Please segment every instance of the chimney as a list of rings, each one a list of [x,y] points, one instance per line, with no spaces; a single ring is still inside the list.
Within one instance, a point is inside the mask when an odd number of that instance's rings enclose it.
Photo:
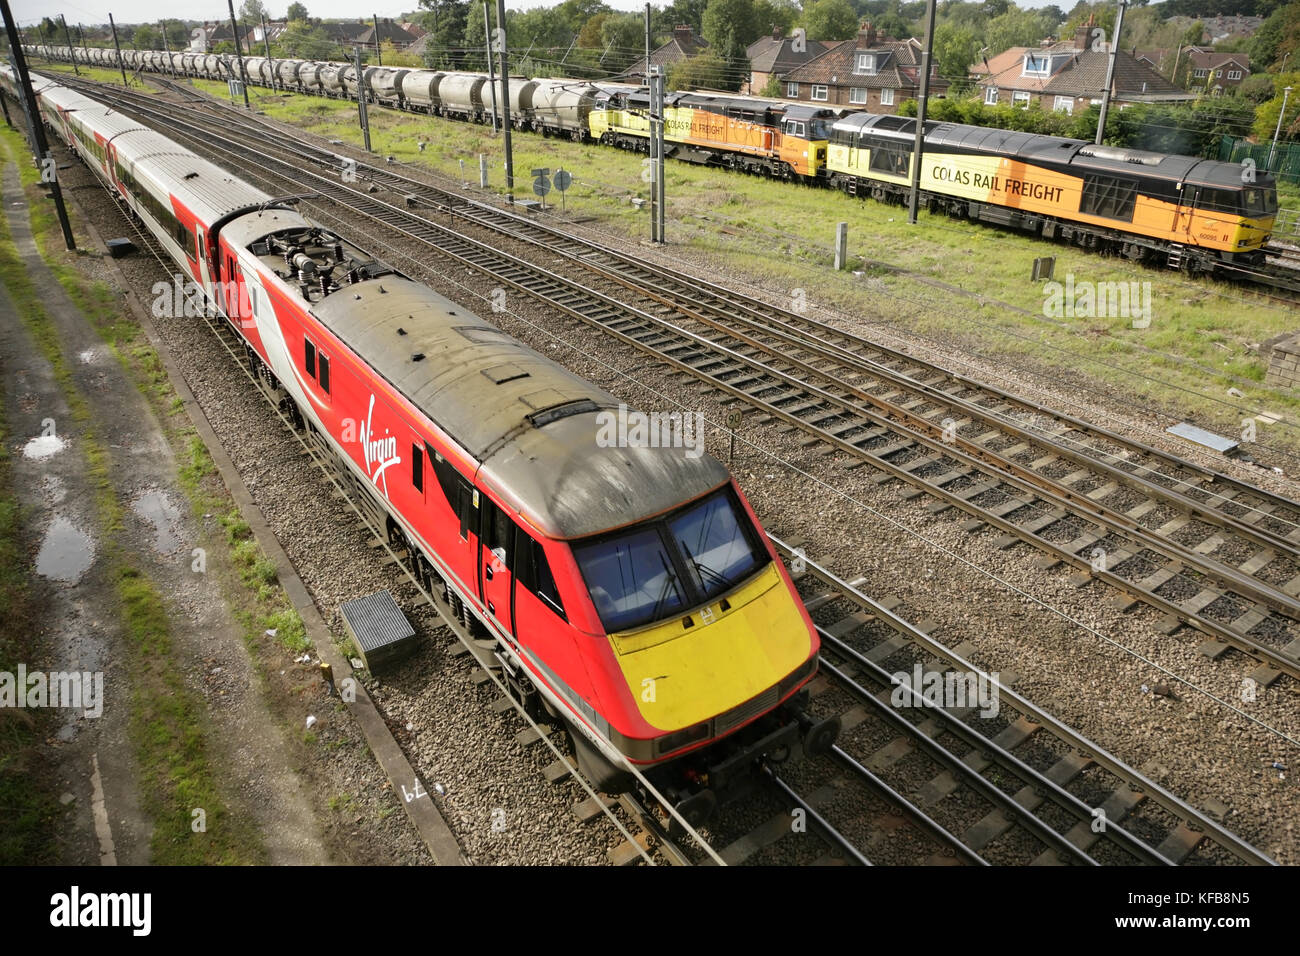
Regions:
[[[679,24],[674,27],[673,33],[675,38],[680,42],[690,42],[693,35],[692,27],[688,24]]]
[[[1092,30],[1096,27],[1095,16],[1090,14],[1089,18],[1079,26],[1075,39],[1075,48],[1081,51],[1086,51],[1091,49],[1092,43]]]
[[[858,35],[858,47],[868,49],[875,45],[877,38],[877,34],[873,24],[869,21],[864,21],[861,25]]]

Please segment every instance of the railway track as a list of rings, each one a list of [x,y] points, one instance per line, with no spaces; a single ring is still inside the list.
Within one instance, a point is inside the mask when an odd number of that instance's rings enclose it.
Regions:
[[[1270,864],[1271,860],[1202,811],[1192,807],[968,662],[969,647],[947,648],[932,637],[926,625],[913,625],[892,612],[896,602],[875,600],[823,566],[799,554],[804,573],[797,579],[822,639],[823,688],[813,693],[818,710],[839,711],[844,729],[830,758],[842,773],[888,788],[932,838],[948,834],[948,848],[957,862],[1094,865],[1235,863]],[[901,675],[913,676],[918,665],[924,674],[978,676],[988,681],[996,696],[996,715],[975,700],[923,707],[913,691],[898,690]],[[788,543],[773,535],[772,540],[786,556],[796,554]],[[832,826],[839,823],[828,806],[821,811]],[[909,700],[901,708],[890,701],[900,693]]]
[[[762,421],[779,421],[808,433],[810,444],[825,445],[931,496],[933,511],[956,509],[968,513],[967,530],[991,527],[1001,531],[999,547],[1023,541],[1078,570],[1076,585],[1099,579],[1117,589],[1121,607],[1140,601],[1165,613],[1164,631],[1190,625],[1208,637],[1200,649],[1214,658],[1234,648],[1259,662],[1250,677],[1267,686],[1283,674],[1300,678],[1300,504],[1054,410],[1024,400],[794,312],[603,249],[553,227],[378,168],[361,167],[356,186],[339,181],[341,156],[304,144],[216,103],[211,108],[257,134],[260,143],[296,158],[255,157],[211,141],[189,112],[150,96],[88,86],[188,139],[197,148],[281,187],[305,185],[352,211],[613,336],[760,411]],[[603,289],[582,283],[432,221],[409,205],[432,207],[592,274]],[[372,186],[400,194],[403,205],[379,199]],[[315,204],[313,212],[338,222],[332,210]]]
[[[1203,856],[1206,862],[1270,863],[1269,859],[1207,817],[1139,775],[1004,687],[998,691],[1017,713],[1016,721],[1005,720],[997,734],[969,719],[972,708],[915,710],[927,720],[913,722],[899,709],[888,705],[893,679],[883,666],[911,649],[928,652],[926,668],[971,668],[967,662],[821,566],[807,561],[803,577],[820,589],[806,600],[810,613],[830,623],[817,624],[824,643],[823,672],[854,700],[842,717],[851,732],[870,715],[899,735],[890,745],[891,765],[903,755],[897,740],[907,738],[907,748],[923,751],[941,767],[940,775],[910,799],[870,768],[882,763],[879,755],[836,746],[832,757],[846,774],[901,810],[926,837],[941,843],[952,859],[977,865],[989,861],[979,854],[1012,830],[1028,834],[1042,846],[1038,855],[1022,862],[1110,862],[1185,863]],[[684,851],[652,812],[630,797],[617,801],[625,816],[641,829],[613,854],[623,862],[641,858],[652,861],[649,847],[661,861],[682,865],[701,854]],[[352,475],[338,468],[327,445],[295,430],[280,416],[340,496],[352,506],[364,527],[383,545],[376,516],[370,513]],[[771,787],[811,816],[817,831],[840,858],[862,864],[871,862],[814,798],[802,796],[770,766],[766,771]],[[447,596],[427,591],[403,553],[385,545],[390,557],[400,565],[423,598],[431,603],[489,677],[493,666]],[[992,808],[959,836],[933,807],[957,791],[978,793]],[[213,332],[274,407],[276,396],[249,363],[240,362],[239,343],[219,320],[208,320]],[[1025,752],[1043,749],[1034,743],[1046,734],[1072,750],[1041,771]],[[705,854],[720,862],[741,863],[762,841],[749,836],[716,853],[701,841]],[[873,624],[883,624],[891,634],[865,648],[859,630]],[[571,762],[557,751],[551,779],[577,773]],[[170,265],[151,237],[137,231],[143,245],[166,266]],[[1109,791],[1088,776],[1093,769],[1111,776]],[[1098,843],[1113,848],[1113,859],[1091,851]],[[540,741],[549,735],[520,712]],[[775,536],[773,540],[787,556],[795,552]],[[927,724],[932,718],[945,724],[940,734]],[[1083,780],[1083,796],[1065,789]],[[1075,821],[1062,833],[1060,813]],[[959,742],[959,749],[940,743],[944,735]],[[1022,786],[1009,792],[1006,782],[1014,777]],[[1097,809],[1104,813],[1105,826],[1096,828]],[[845,617],[838,605],[846,602],[854,608]],[[592,792],[589,799],[610,806]]]

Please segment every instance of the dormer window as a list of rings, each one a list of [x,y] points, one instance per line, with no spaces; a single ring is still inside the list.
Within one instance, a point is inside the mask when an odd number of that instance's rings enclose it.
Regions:
[[[876,58],[874,54],[866,53],[858,53],[855,72],[861,74],[873,75],[876,71]]]
[[[1044,55],[1032,54],[1026,54],[1024,58],[1023,74],[1021,75],[1040,77],[1048,75],[1050,70],[1050,57]]]

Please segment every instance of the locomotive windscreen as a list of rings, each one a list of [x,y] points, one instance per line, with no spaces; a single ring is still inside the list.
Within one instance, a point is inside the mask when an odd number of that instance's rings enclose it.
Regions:
[[[757,532],[729,488],[724,488],[666,518],[641,524],[630,530],[574,546],[574,554],[606,631],[613,633],[651,624],[712,600],[748,579],[769,557],[757,539]]]

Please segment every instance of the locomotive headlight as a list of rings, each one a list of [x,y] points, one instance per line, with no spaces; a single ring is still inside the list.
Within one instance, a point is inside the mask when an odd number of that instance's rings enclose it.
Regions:
[[[709,736],[710,728],[710,721],[705,721],[695,725],[656,739],[656,755],[663,755],[695,742],[705,739]]]

